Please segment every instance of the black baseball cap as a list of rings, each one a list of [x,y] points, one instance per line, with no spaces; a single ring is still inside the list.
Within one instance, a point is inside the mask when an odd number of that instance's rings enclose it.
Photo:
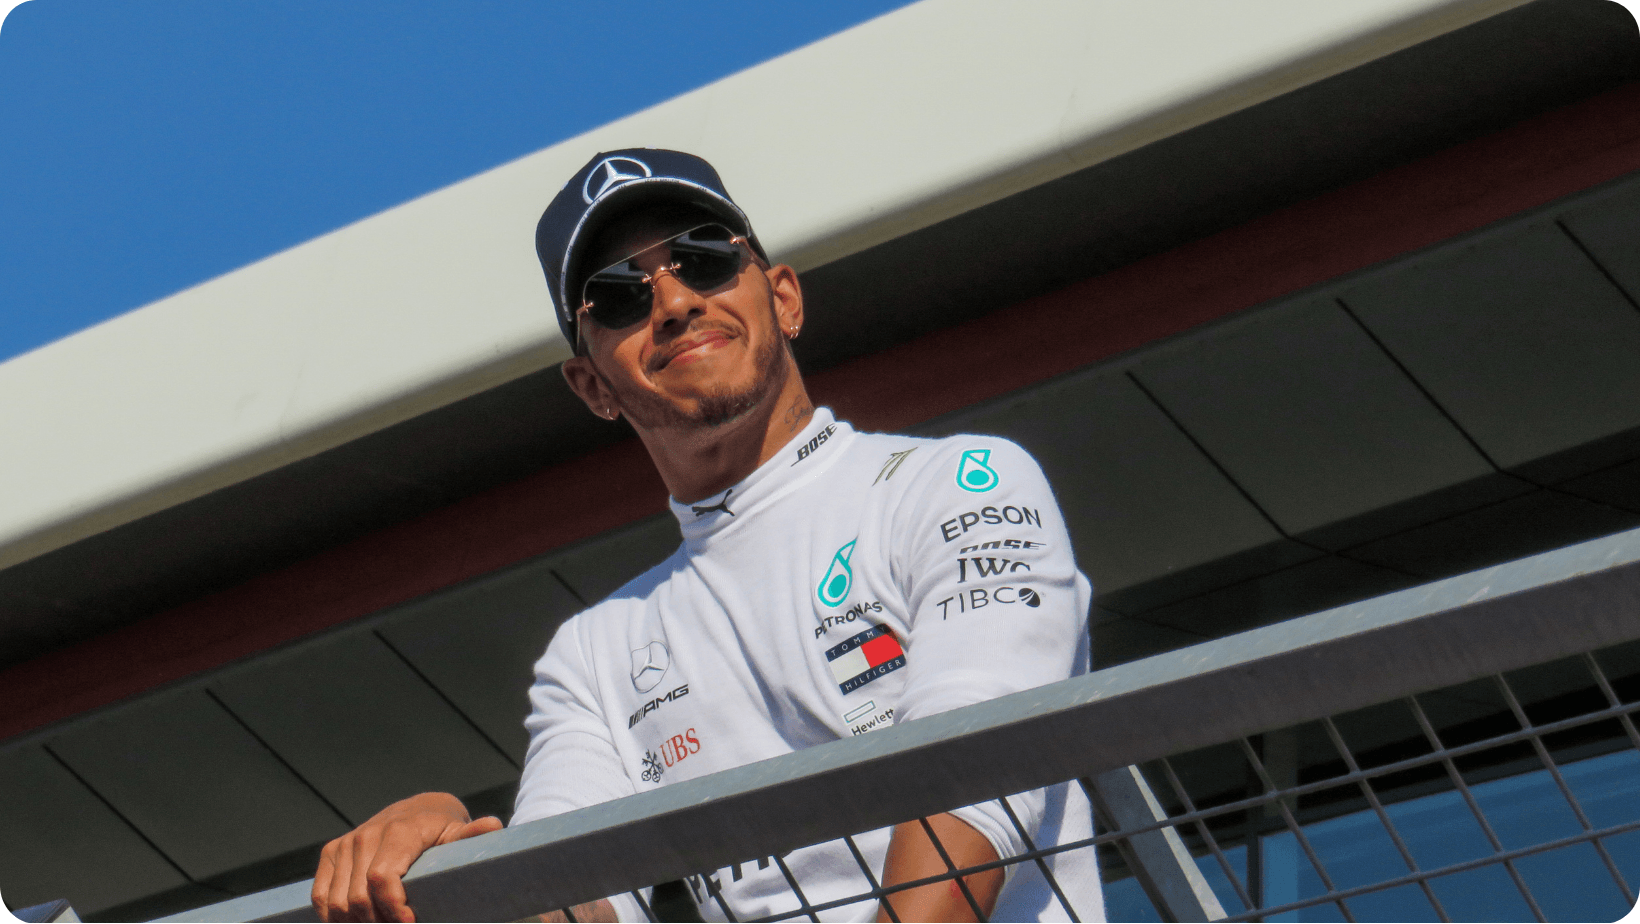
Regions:
[[[768,262],[744,212],[733,202],[714,168],[706,160],[692,154],[655,148],[637,148],[600,153],[579,170],[549,203],[536,228],[536,250],[545,273],[561,329],[569,343],[575,344],[580,288],[587,268],[578,265],[587,244],[613,219],[637,209],[660,204],[687,204],[702,208],[748,240],[755,253]]]

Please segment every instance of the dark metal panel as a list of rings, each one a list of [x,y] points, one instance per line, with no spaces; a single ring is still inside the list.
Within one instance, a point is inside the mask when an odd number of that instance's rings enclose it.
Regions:
[[[1631,180],[1602,198],[1566,211],[1561,217],[1561,222],[1626,293],[1632,302],[1640,302],[1640,180]]]
[[[1348,550],[1348,556],[1426,578],[1445,577],[1640,526],[1640,514],[1546,489],[1527,494]]]
[[[1013,439],[1035,455],[1055,490],[1075,544],[1078,563],[1094,582],[1101,606],[1126,615],[1250,577],[1320,554],[1282,536],[1126,375],[1104,371],[1078,373],[1002,400],[960,411],[914,430],[924,434],[993,433]]]
[[[1111,615],[1094,623],[1091,628],[1093,661],[1095,669],[1101,669],[1195,644],[1205,640],[1205,636],[1137,618]]]
[[[1207,638],[1215,638],[1400,589],[1415,583],[1416,579],[1400,572],[1328,555],[1144,613],[1143,619]]]
[[[664,560],[678,548],[682,541],[676,518],[667,512],[603,534],[553,556],[554,569],[568,587],[588,605],[597,603],[629,581]]]
[[[1311,296],[1268,308],[1141,361],[1132,371],[1137,379],[1285,532],[1300,539],[1335,549],[1528,490],[1528,486],[1496,471],[1330,296]]]
[[[189,690],[147,698],[75,728],[47,743],[50,748],[192,879],[204,880],[316,847],[346,831],[342,821],[299,778],[224,709],[199,690]]]
[[[448,791],[463,797],[515,781],[518,770],[477,729],[372,633],[354,630],[327,636],[221,675],[208,686],[222,702],[352,823],[359,824],[393,801],[424,791]]]
[[[1557,482],[1640,454],[1640,314],[1560,227],[1547,221],[1437,250],[1403,268],[1344,289],[1342,299],[1499,466],[1533,479]]]
[[[9,907],[19,908],[58,898],[67,898],[80,914],[88,914],[153,894],[182,890],[197,902],[214,900],[212,892],[195,888],[142,837],[41,747],[26,747],[0,754],[0,891]]]
[[[1557,484],[1555,489],[1640,514],[1640,458],[1592,473],[1586,476]]]
[[[529,710],[527,692],[533,680],[533,667],[560,624],[583,607],[551,571],[552,558],[540,558],[399,607],[382,618],[375,630],[519,767],[529,740],[522,724]]]

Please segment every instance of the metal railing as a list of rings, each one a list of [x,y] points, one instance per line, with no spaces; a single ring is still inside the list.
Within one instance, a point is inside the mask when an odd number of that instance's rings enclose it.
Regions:
[[[808,918],[918,884],[883,889],[852,839],[863,832],[1072,780],[1089,794],[1099,822],[1093,837],[1069,843],[1035,845],[1021,826],[1027,851],[974,869],[948,869],[937,881],[1001,866],[1019,866],[1072,850],[1098,851],[1108,902],[1142,894],[1156,919],[1297,919],[1319,913],[1346,920],[1373,919],[1392,897],[1401,920],[1415,891],[1433,920],[1454,917],[1453,897],[1482,876],[1486,901],[1502,901],[1494,872],[1514,890],[1521,919],[1556,917],[1533,882],[1535,858],[1588,854],[1577,873],[1603,876],[1610,900],[1573,918],[1633,906],[1640,869],[1640,807],[1588,784],[1592,774],[1640,782],[1640,741],[1632,714],[1640,707],[1640,644],[1640,592],[1640,529],[1350,605],[431,850],[406,876],[406,891],[421,920],[511,920],[612,895],[686,878],[707,913],[737,916],[712,888],[711,871],[783,857],[805,846],[839,840],[854,852],[869,890],[812,905],[788,869],[792,905],[779,918]],[[168,917],[173,921],[312,920],[306,881]],[[1523,786],[1561,799],[1567,827],[1516,824],[1508,818]],[[1478,834],[1469,855],[1433,851],[1419,812]],[[1346,856],[1372,824],[1381,849],[1366,862]],[[1072,908],[1049,874],[1064,914],[1092,918],[1098,909]]]

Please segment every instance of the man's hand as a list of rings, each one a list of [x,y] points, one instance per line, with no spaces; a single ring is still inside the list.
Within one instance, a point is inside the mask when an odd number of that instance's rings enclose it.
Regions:
[[[896,825],[886,856],[883,880],[885,886],[912,881],[948,872],[948,867],[919,821]],[[900,921],[976,921],[973,910],[955,879],[893,893],[885,899]],[[929,817],[928,822],[956,868],[961,869],[998,860],[997,853],[988,840],[968,824],[949,813]],[[1003,868],[998,868],[960,878],[987,918],[992,912],[1005,877]],[[877,921],[891,921],[887,909],[880,906]]]
[[[310,897],[320,921],[376,921],[413,922],[416,918],[407,903],[401,877],[421,854],[430,847],[502,829],[503,823],[493,815],[473,820],[457,797],[443,793],[424,793],[390,805],[350,833],[328,843],[322,850]]]

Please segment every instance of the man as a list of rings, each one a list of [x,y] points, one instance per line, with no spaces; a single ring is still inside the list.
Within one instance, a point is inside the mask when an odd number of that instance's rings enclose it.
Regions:
[[[1024,450],[1002,439],[967,436],[935,441],[857,432],[810,403],[788,343],[801,332],[805,308],[795,271],[768,261],[747,220],[706,161],[680,152],[636,148],[600,155],[578,172],[546,209],[536,243],[564,332],[577,354],[562,366],[569,387],[600,417],[629,419],[668,487],[685,542],[670,558],[562,626],[536,668],[527,758],[512,824],[538,819],[1051,682],[1086,670],[1091,587],[1075,567],[1064,523],[1040,470]],[[324,920],[413,920],[399,878],[426,847],[499,829],[498,818],[472,820],[454,796],[425,793],[389,807],[324,850],[312,892]],[[794,875],[812,904],[871,889],[847,845],[831,842],[690,880],[706,918],[766,916],[796,907],[785,874]],[[928,819],[958,867],[982,864],[1038,846],[1090,836],[1090,810],[1079,789],[1064,785],[1009,798],[1009,811],[994,801]],[[1034,862],[896,893],[889,901],[901,920],[973,920],[971,899],[1002,920],[1066,917]],[[873,875],[889,886],[945,872],[946,866],[920,822],[855,837]],[[1103,917],[1091,848],[1048,859],[1082,919]],[[576,918],[642,915],[635,900],[623,896],[575,909]],[[843,919],[888,918],[872,901],[833,909]]]

